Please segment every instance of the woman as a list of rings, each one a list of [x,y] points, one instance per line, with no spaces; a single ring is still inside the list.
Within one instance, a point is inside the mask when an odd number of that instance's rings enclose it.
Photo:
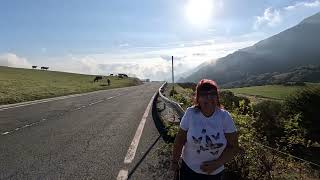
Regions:
[[[188,108],[183,117],[180,123],[180,127],[174,143],[171,167],[176,173],[177,179],[182,180],[194,179],[199,180],[209,179],[212,180],[217,179],[221,180],[225,163],[233,159],[238,150],[238,138],[237,131],[232,118],[228,112],[223,109],[219,101],[219,93],[218,88],[215,82],[207,79],[203,79],[197,84],[194,106]],[[179,164],[180,155],[183,161]]]

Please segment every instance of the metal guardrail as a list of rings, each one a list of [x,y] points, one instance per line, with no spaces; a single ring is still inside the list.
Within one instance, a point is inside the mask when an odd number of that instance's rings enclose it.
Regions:
[[[184,114],[184,111],[180,105],[181,104],[179,104],[176,102],[172,100],[171,100],[163,95],[162,93],[164,92],[164,88],[167,86],[167,82],[165,82],[159,89],[159,94],[161,98],[165,103],[165,104],[174,109],[177,113],[179,117],[180,120]]]

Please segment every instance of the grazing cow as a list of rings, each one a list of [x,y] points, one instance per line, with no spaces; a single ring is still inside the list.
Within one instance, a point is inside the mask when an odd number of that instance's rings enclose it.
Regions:
[[[38,67],[36,66],[32,66],[33,69],[36,69]]]
[[[118,75],[119,78],[127,78],[128,76],[128,75],[120,73]]]
[[[127,74],[119,73],[118,76],[127,77],[129,76]]]
[[[50,68],[48,67],[41,67],[41,70],[48,70]]]
[[[97,81],[102,80],[102,76],[97,76],[95,77],[93,82],[99,82]]]

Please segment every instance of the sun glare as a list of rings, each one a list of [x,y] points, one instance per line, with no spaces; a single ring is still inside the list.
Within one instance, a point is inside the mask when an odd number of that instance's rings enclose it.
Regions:
[[[204,26],[208,24],[212,14],[213,4],[212,5],[212,0],[188,0],[188,1],[185,8],[187,18],[190,23],[197,26]]]

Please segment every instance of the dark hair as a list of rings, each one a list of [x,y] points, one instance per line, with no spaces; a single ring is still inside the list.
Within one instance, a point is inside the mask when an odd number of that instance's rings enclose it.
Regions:
[[[199,92],[202,91],[207,91],[214,90],[216,92],[217,96],[217,105],[219,108],[223,108],[223,107],[220,103],[219,93],[219,89],[215,81],[207,79],[203,79],[199,81],[196,87],[196,90],[195,95],[193,99],[193,106],[196,108],[201,109],[201,108],[198,101],[199,99]]]

